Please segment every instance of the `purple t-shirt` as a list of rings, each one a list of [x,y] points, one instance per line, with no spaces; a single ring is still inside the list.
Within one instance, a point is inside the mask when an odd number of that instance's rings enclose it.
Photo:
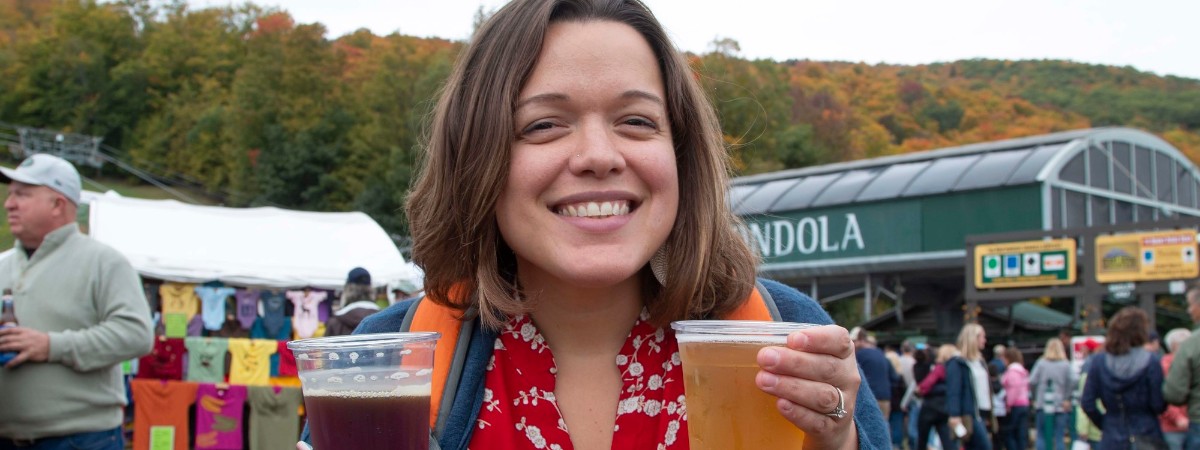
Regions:
[[[235,294],[237,301],[237,307],[236,316],[243,329],[250,329],[254,323],[258,316],[258,303],[261,293],[259,290],[249,289],[238,289]]]
[[[326,293],[326,299],[318,304],[318,321],[322,323],[326,323],[332,314],[332,305],[334,297],[334,292],[329,290],[319,290]]]
[[[242,426],[244,406],[247,398],[247,390],[245,386],[237,385],[222,385],[223,389],[211,384],[199,384],[197,391],[195,448],[209,450],[241,450],[243,446]]]
[[[188,322],[187,327],[187,336],[201,336],[204,328],[204,323],[200,314],[197,314]]]

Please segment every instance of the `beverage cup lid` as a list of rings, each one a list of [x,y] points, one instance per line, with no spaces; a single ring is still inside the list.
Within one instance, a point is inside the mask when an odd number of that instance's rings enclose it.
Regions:
[[[396,332],[394,333],[383,333],[311,338],[292,341],[287,344],[292,351],[334,351],[400,348],[410,344],[433,343],[441,337],[439,332]]]
[[[677,339],[681,342],[751,342],[784,343],[788,334],[803,329],[818,326],[814,324],[784,322],[762,321],[693,320],[671,322],[671,326],[677,333]]]

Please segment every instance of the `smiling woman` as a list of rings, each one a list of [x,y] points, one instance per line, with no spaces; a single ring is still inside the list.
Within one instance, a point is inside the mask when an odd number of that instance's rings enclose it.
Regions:
[[[727,157],[716,116],[687,64],[648,9],[637,0],[515,0],[485,21],[458,60],[433,115],[421,173],[406,202],[414,242],[413,259],[426,273],[424,300],[397,304],[365,320],[356,333],[395,331],[406,316],[422,317],[415,305],[432,304],[465,321],[479,320],[463,359],[448,415],[434,413],[434,438],[441,448],[686,449],[689,445],[679,346],[669,322],[690,319],[725,319],[750,304],[778,311],[777,318],[792,322],[831,324],[815,301],[786,286],[756,279],[757,256],[736,231],[738,224],[726,201]],[[784,424],[804,430],[806,449],[886,448],[881,414],[863,388],[846,329],[823,325],[792,333],[787,344],[765,349],[745,362],[757,377],[741,381],[775,407]]]

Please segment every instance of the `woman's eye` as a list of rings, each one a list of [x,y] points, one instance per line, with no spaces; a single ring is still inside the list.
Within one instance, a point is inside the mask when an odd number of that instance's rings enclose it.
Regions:
[[[647,119],[640,117],[632,117],[625,120],[623,124],[654,129],[657,129],[657,124]]]
[[[536,122],[526,127],[521,133],[530,133],[540,131],[548,130],[553,128],[554,124],[548,121],[539,121],[541,122]]]

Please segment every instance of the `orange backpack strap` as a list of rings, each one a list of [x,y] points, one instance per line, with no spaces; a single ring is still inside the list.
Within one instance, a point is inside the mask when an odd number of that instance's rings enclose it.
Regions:
[[[762,284],[756,281],[755,286],[745,302],[729,314],[722,318],[725,320],[745,320],[768,321],[782,321],[782,318],[774,301],[769,292]]]
[[[401,331],[434,331],[442,334],[435,349],[431,391],[430,419],[430,430],[436,438],[441,436],[443,427],[451,410],[461,376],[474,326],[475,320],[463,321],[458,319],[463,313],[455,309],[441,305],[425,297],[417,300],[410,308],[401,327]]]

